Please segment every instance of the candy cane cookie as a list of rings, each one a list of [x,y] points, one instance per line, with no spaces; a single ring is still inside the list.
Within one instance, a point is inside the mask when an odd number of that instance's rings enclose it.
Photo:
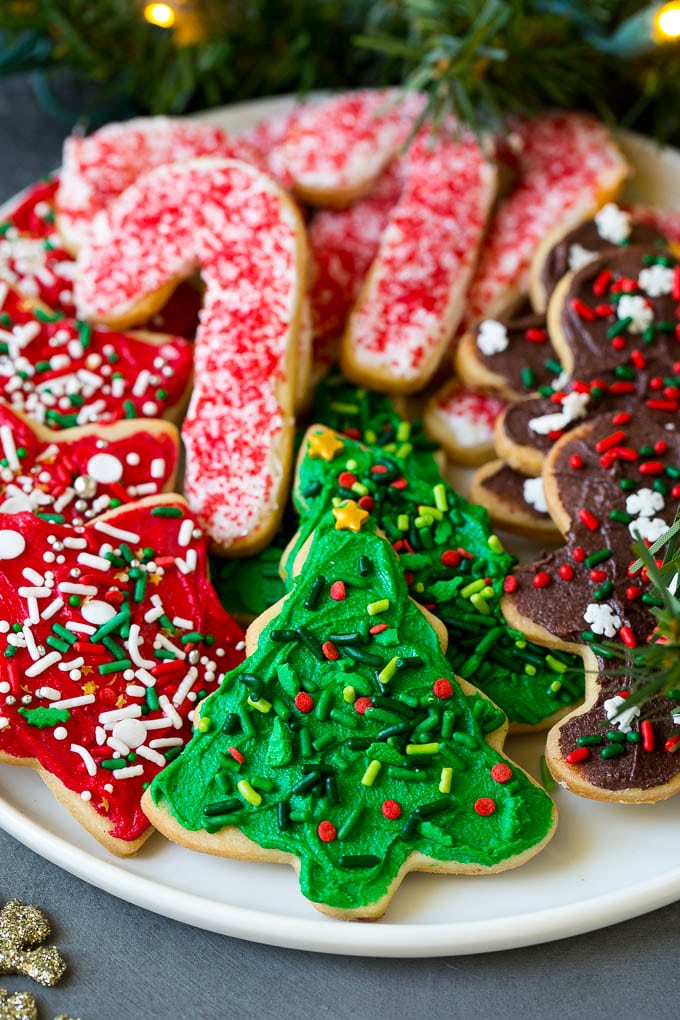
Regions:
[[[628,166],[605,127],[592,118],[581,114],[558,112],[546,114],[518,123],[515,134],[518,142],[517,165],[517,181],[507,197],[501,201],[491,220],[476,272],[467,299],[465,320],[468,327],[483,317],[493,318],[513,313],[527,294],[531,260],[541,240],[559,224],[576,223],[593,213],[601,205],[617,196],[628,172]]]
[[[195,383],[182,433],[187,452],[185,492],[218,551],[241,555],[264,546],[275,531],[284,505],[293,441],[293,393],[300,314],[305,282],[305,241],[299,214],[286,194],[266,175],[239,161],[204,158],[158,168],[137,181],[99,216],[79,260],[80,274],[75,285],[78,306],[83,315],[111,323],[131,321],[183,278],[201,268],[205,287],[205,299],[194,349]]]
[[[139,805],[144,788],[181,750],[192,734],[194,711],[200,699],[217,688],[220,675],[243,660],[243,631],[221,608],[207,577],[207,544],[181,496],[151,497],[111,511],[79,527],[57,524],[30,513],[0,514],[0,757],[0,763],[35,767],[50,789],[88,832],[119,856],[134,853],[153,830]]]
[[[96,423],[106,424],[127,418],[179,418],[186,405],[191,378],[192,345],[179,337],[143,332],[122,333],[64,316],[29,298],[0,280],[0,395],[12,408],[55,430]]]
[[[416,93],[401,95],[397,89],[349,92],[306,108],[295,117],[286,137],[283,154],[293,193],[303,202],[324,207],[342,207],[356,201],[368,192],[383,170],[406,141],[424,104],[424,98]]]
[[[393,209],[365,285],[352,312],[341,342],[341,364],[348,379],[381,390],[409,393],[422,389],[435,371],[462,316],[464,301],[496,187],[496,172],[473,137],[441,130],[435,135],[427,124],[413,141],[404,157],[404,189]]]
[[[92,425],[66,429],[58,434],[0,403],[0,513],[32,512],[51,523],[79,525],[118,506],[145,496],[157,495],[174,487],[177,468],[179,437],[174,425],[159,420],[123,421],[108,426]]]
[[[454,379],[439,390],[435,397],[428,402],[422,417],[427,433],[440,443],[449,458],[456,463],[474,466],[489,460],[494,455],[494,434],[495,422],[508,404],[495,394],[463,387]]]
[[[71,136],[65,140],[59,186],[57,194],[57,226],[67,248],[76,253],[85,239],[95,215],[144,173],[156,167],[200,156],[238,157],[253,162],[259,162],[258,152],[244,140],[230,139],[221,128],[211,124],[159,116],[108,124],[86,137]]]

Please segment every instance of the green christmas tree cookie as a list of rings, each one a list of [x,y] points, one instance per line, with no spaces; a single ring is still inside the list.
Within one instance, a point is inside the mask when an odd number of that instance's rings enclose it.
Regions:
[[[495,872],[524,863],[549,841],[556,823],[556,811],[547,793],[501,752],[507,724],[504,715],[490,700],[456,677],[442,650],[444,630],[409,598],[403,572],[392,547],[378,532],[372,518],[355,501],[346,500],[326,514],[298,557],[296,582],[290,594],[250,627],[247,661],[227,675],[218,691],[202,703],[195,717],[196,732],[185,752],[162,772],[145,795],[144,806],[154,824],[171,839],[195,849],[228,857],[291,863],[298,871],[302,893],[324,912],[347,919],[380,917],[404,876],[412,870],[463,873]]]
[[[579,658],[568,653],[551,651],[528,642],[520,632],[506,625],[499,606],[502,593],[511,589],[514,579],[509,572],[515,562],[491,531],[486,510],[468,502],[451,489],[436,470],[421,474],[422,452],[417,463],[375,446],[370,447],[321,426],[312,426],[301,444],[293,499],[300,516],[300,530],[282,558],[282,573],[288,578],[297,552],[331,507],[342,499],[355,499],[368,511],[393,545],[413,597],[442,620],[449,633],[448,657],[457,674],[478,686],[506,712],[514,731],[545,728],[583,699],[583,669]]]

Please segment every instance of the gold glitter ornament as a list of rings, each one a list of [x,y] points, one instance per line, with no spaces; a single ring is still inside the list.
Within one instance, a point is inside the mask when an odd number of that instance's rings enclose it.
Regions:
[[[10,997],[8,992],[4,989],[0,987],[0,1020],[37,1020],[38,1016],[36,1002],[31,994],[24,992],[19,992],[14,994]]]
[[[51,929],[48,919],[39,908],[29,905],[18,899],[13,899],[7,903],[0,912],[0,974],[22,974],[45,986],[55,985],[61,978],[66,968],[66,963],[57,948],[40,945],[51,935]],[[0,1020],[4,1020],[4,1014],[0,1014]]]

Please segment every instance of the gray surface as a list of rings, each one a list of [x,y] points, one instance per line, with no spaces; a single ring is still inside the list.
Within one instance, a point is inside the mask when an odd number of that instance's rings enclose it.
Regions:
[[[680,1013],[680,903],[634,920],[594,933],[542,946],[487,955],[426,960],[365,960],[302,953],[256,945],[202,931],[153,915],[89,886],[44,861],[0,831],[0,903],[15,896],[41,905],[54,921],[55,941],[69,960],[69,972],[57,988],[45,990],[17,976],[0,977],[0,985],[12,992],[29,989],[36,995],[43,1020],[63,1012],[83,1020],[166,1020],[221,1020],[228,1017],[282,1020],[301,1017],[393,1018],[406,1017],[485,1017],[497,1015],[512,1018],[620,1018]],[[0,83],[0,202],[59,163],[63,128],[39,110],[26,79]],[[612,854],[626,853],[625,846],[612,846]]]

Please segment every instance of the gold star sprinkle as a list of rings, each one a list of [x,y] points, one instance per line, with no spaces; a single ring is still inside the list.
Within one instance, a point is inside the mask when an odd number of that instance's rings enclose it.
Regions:
[[[322,431],[314,433],[309,437],[309,456],[316,459],[323,459],[330,462],[344,448],[344,444],[333,430],[329,429],[325,429]]]
[[[46,986],[52,986],[60,980],[66,968],[66,963],[57,948],[41,945],[51,934],[50,924],[44,913],[37,907],[28,905],[17,899],[13,899],[6,904],[0,913],[0,974],[23,974]]]
[[[91,695],[96,693],[98,689],[98,684],[94,681],[89,681],[82,685],[82,690],[84,695]]]
[[[356,532],[360,532],[363,524],[369,516],[368,512],[360,507],[356,502],[350,500],[336,507],[332,511],[336,521],[335,526],[335,530],[350,530]]]

